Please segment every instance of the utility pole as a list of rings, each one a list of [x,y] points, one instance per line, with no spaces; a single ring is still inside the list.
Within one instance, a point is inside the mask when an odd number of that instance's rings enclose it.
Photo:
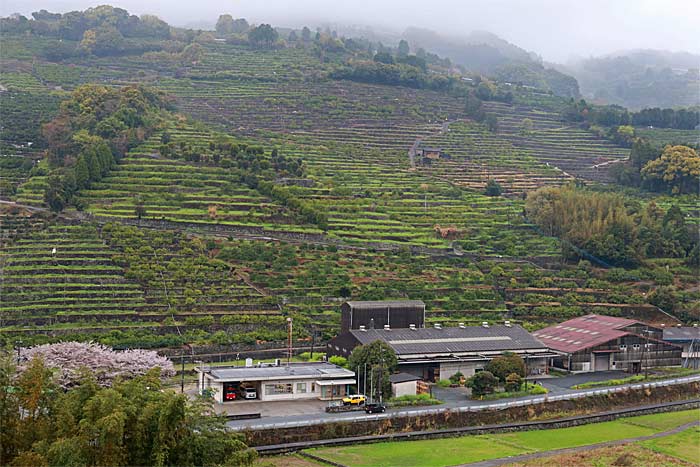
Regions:
[[[193,353],[193,351],[192,347],[188,344],[186,343],[182,345],[181,350],[181,393],[184,393],[185,368],[185,364],[184,357],[185,353],[184,352],[188,347]]]
[[[642,353],[640,361],[640,365],[644,365],[644,373],[645,381],[648,377],[648,365],[645,365],[645,356],[647,360],[648,358],[647,352],[648,342],[648,335],[649,331],[648,326],[641,332],[643,332],[644,338],[645,341],[642,349]]]
[[[363,394],[367,394],[366,388],[367,378],[366,379],[367,373],[367,364],[365,361],[364,365],[363,374]]]
[[[380,347],[380,357],[379,378],[378,391],[379,399],[379,403],[383,403],[382,402],[383,370],[384,359],[383,352],[383,347]]]
[[[314,328],[312,328],[311,335],[312,333],[312,337],[310,355],[309,361],[311,362],[313,361],[313,357],[315,342],[315,336],[316,332]]]
[[[287,320],[288,330],[288,349],[287,362],[287,366],[290,366],[292,354],[292,318],[288,316]]]

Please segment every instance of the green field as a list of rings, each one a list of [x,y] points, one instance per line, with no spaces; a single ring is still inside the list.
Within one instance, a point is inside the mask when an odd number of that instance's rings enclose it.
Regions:
[[[592,424],[568,428],[487,435],[468,436],[444,439],[381,443],[343,447],[314,449],[308,451],[325,459],[346,465],[359,466],[371,466],[440,467],[543,451],[587,445],[628,438],[647,436],[695,421],[700,418],[700,411],[696,410],[684,411],[620,419],[615,421]],[[658,449],[678,450],[685,455],[692,454],[692,448],[673,448],[683,442],[672,440],[665,444],[660,444]],[[697,436],[697,430],[690,430],[693,436]],[[693,441],[689,434],[684,440]]]
[[[656,439],[646,441],[639,443],[643,446],[657,452],[679,458],[694,463],[700,463],[700,427],[694,427],[672,435]]]

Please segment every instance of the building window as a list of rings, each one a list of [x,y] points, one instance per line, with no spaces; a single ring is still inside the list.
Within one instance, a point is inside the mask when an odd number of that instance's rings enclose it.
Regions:
[[[293,394],[293,387],[291,383],[286,383],[282,384],[265,384],[265,395]]]
[[[311,392],[316,392],[315,387],[315,383],[312,383],[311,386]]]
[[[299,393],[306,393],[307,391],[307,384],[306,382],[302,382],[300,383],[296,383],[296,392]]]

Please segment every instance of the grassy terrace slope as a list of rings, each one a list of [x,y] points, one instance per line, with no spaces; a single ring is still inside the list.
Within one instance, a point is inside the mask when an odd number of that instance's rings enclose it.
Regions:
[[[542,108],[520,105],[508,105],[489,101],[485,106],[487,110],[498,115],[498,136],[512,143],[515,147],[527,150],[532,157],[550,167],[555,167],[574,177],[595,181],[608,182],[612,181],[605,165],[628,157],[629,150],[618,147],[585,131],[561,122],[557,113]],[[531,128],[526,128],[522,122],[528,118],[532,124]]]
[[[107,226],[100,230],[90,225],[63,225],[59,224],[16,241],[3,249],[0,259],[2,263],[2,305],[0,309],[0,335],[3,340],[23,339],[25,343],[36,342],[68,336],[82,340],[93,338],[109,344],[157,347],[202,340],[225,325],[234,326],[239,339],[256,320],[255,315],[262,315],[273,329],[273,315],[280,315],[275,299],[271,300],[236,274],[231,265],[212,261],[203,255],[202,243],[197,240],[192,241],[179,234]],[[203,322],[196,316],[209,316]]]
[[[488,179],[495,179],[501,186],[504,192],[511,194],[519,194],[546,185],[557,185],[563,183],[571,178],[553,167],[548,166],[532,156],[530,151],[518,148],[496,135],[488,131],[485,126],[469,120],[452,122],[441,130],[421,139],[417,149],[424,147],[438,148],[449,154],[449,159],[443,158],[436,160],[421,160],[416,162],[419,172],[447,180],[457,185],[481,191],[485,188]]]
[[[144,291],[135,283],[124,278],[122,269],[112,261],[112,253],[98,237],[94,227],[82,226],[58,225],[19,239],[10,246],[3,247],[2,257],[2,306],[0,310],[3,326],[18,329],[40,326],[44,329],[91,322],[98,316],[109,315],[128,318],[146,307]]]
[[[383,150],[378,160],[400,158],[404,167],[409,165],[407,152],[416,141],[440,134],[443,122],[465,119],[463,100],[432,91],[331,80],[324,77],[336,58],[328,55],[322,62],[313,50],[292,48],[268,51],[219,43],[203,44],[205,52],[200,61],[190,63],[157,55],[81,59],[73,63],[52,64],[39,60],[29,69],[13,58],[31,55],[27,45],[18,39],[11,41],[10,54],[2,63],[14,74],[0,75],[0,81],[19,89],[51,89],[57,86],[69,89],[83,82],[96,81],[117,84],[136,81],[154,84],[177,98],[180,109],[193,116],[239,134],[272,132],[301,135],[318,143],[342,143],[361,149]],[[516,192],[549,183],[558,183],[567,178],[555,166],[571,175],[594,180],[608,181],[604,167],[595,170],[594,165],[626,157],[627,151],[617,148],[585,131],[566,127],[558,121],[556,112],[561,103],[552,97],[534,95],[519,97],[516,106],[490,102],[486,110],[499,116],[499,132],[490,136],[476,126],[466,129],[457,125],[453,131],[466,134],[444,141],[437,137],[433,142],[449,147],[459,160],[436,170],[442,176],[446,171],[453,181],[472,188],[481,188],[484,177],[492,176],[503,183],[507,190]],[[524,134],[521,121],[526,117],[533,122],[532,132]]]
[[[457,189],[444,182],[426,177],[404,168],[396,158],[381,162],[381,153],[364,151],[345,145],[324,146],[292,143],[289,138],[274,136],[267,141],[285,155],[304,159],[312,187],[294,187],[298,196],[312,200],[329,214],[328,237],[351,242],[378,242],[447,247],[450,241],[435,233],[434,225],[455,226],[467,252],[489,255],[516,255],[533,253],[537,256],[557,255],[556,242],[540,236],[519,221],[519,203],[499,198],[491,198]],[[204,224],[219,228],[234,227],[239,228],[262,227],[268,232],[321,233],[316,226],[295,224],[286,209],[228,178],[226,169],[164,158],[156,153],[159,144],[156,136],[124,158],[110,175],[82,194],[93,215],[120,218],[135,218],[134,199],[137,195],[144,197],[147,219],[161,219],[198,226]],[[206,146],[214,133],[179,123],[170,131],[173,142],[198,140]]]

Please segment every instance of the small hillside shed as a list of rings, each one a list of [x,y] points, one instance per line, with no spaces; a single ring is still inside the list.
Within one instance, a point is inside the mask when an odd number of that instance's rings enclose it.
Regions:
[[[406,395],[416,395],[418,392],[418,383],[421,379],[420,377],[407,373],[401,373],[391,374],[389,378],[391,384],[393,397],[400,397]]]
[[[700,368],[700,327],[695,326],[691,327],[684,327],[681,326],[663,329],[663,340],[672,344],[678,345],[682,347],[682,366],[695,369]]]
[[[422,300],[388,300],[386,301],[349,301],[341,304],[341,332],[346,332],[352,329],[358,329],[362,326],[368,329],[373,328],[383,328],[387,325],[398,328],[408,328],[411,324],[419,328],[424,326],[426,305]]]
[[[537,331],[532,334],[559,355],[550,362],[551,366],[574,372],[620,370],[637,373],[646,368],[661,366],[673,366],[681,364],[681,347],[664,341],[661,329],[636,320],[592,314],[572,319]]]
[[[401,329],[389,328],[377,329],[352,329],[330,340],[327,345],[327,354],[348,357],[356,346],[369,344],[378,340],[386,342],[394,351],[398,360],[399,371],[412,374],[426,381],[436,381],[447,378],[458,372],[468,377],[481,370],[489,361],[505,352],[513,352],[524,358],[530,375],[546,373],[548,359],[556,355],[548,350],[546,346],[518,325],[505,324],[490,326],[474,326],[444,327],[437,325],[432,328],[422,328],[412,327]]]
[[[435,160],[439,159],[443,156],[443,152],[440,148],[430,147],[422,147],[417,150],[417,155],[421,156],[428,159]]]

